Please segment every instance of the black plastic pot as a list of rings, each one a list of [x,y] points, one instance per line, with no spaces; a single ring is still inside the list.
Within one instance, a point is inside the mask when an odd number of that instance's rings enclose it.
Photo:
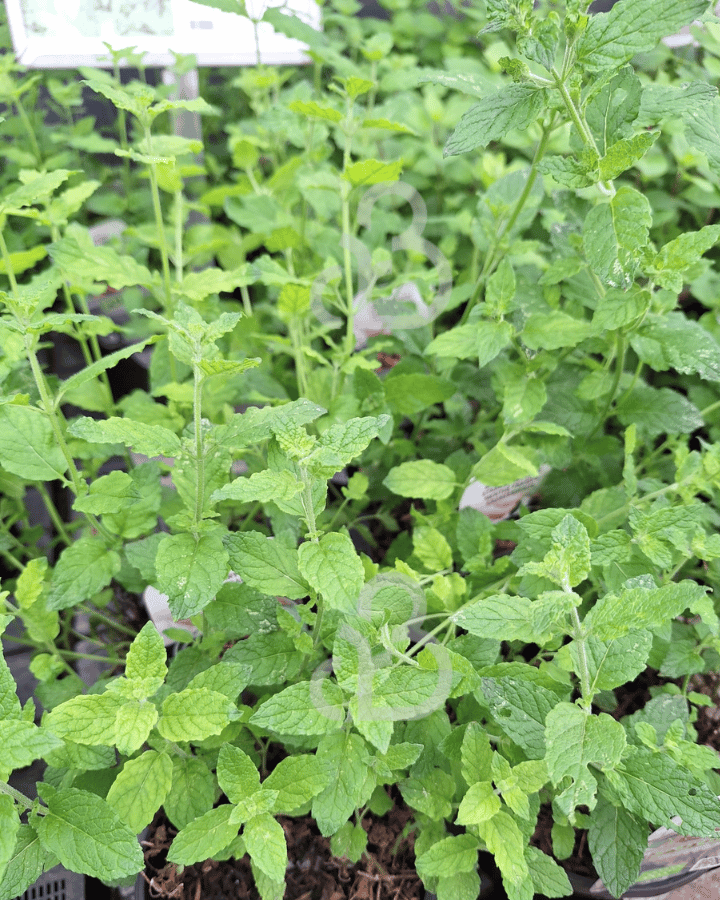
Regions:
[[[652,881],[639,882],[632,886],[623,894],[623,898],[662,898],[668,892],[694,881],[702,875],[707,870],[687,871],[666,878]],[[588,900],[616,900],[605,888],[592,888],[598,881],[590,877],[567,872],[576,897],[588,898]]]

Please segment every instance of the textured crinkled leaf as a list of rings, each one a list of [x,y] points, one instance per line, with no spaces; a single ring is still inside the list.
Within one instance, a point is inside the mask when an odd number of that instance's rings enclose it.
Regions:
[[[707,225],[696,231],[684,233],[662,247],[653,259],[651,271],[655,280],[660,286],[680,291],[684,281],[682,274],[698,262],[703,255],[720,240],[720,225]]]
[[[588,833],[588,842],[594,865],[603,882],[615,896],[619,896],[637,881],[641,864],[647,844],[648,830],[647,822],[638,818],[622,807],[616,807],[600,793],[595,809],[591,812]]]
[[[134,833],[140,833],[151,821],[159,808],[163,805],[172,784],[173,763],[167,753],[154,750],[147,750],[138,757],[127,761],[111,786],[106,799],[109,804]]]
[[[473,783],[468,789],[459,806],[456,821],[457,825],[474,825],[488,820],[500,810],[502,803],[490,781]]]
[[[88,494],[76,498],[72,508],[78,511],[98,515],[115,512],[139,499],[133,480],[129,474],[117,470],[96,479],[91,483]]]
[[[171,822],[180,829],[212,808],[215,801],[216,781],[205,763],[196,757],[176,758],[173,761],[172,786],[164,802],[164,808]]]
[[[366,745],[362,737],[353,733],[339,733],[323,738],[320,742],[317,753],[319,759],[332,773],[330,783],[313,799],[312,814],[322,835],[327,836],[334,834],[369,797],[375,784],[366,792],[369,759]]]
[[[584,641],[585,657],[588,664],[590,679],[590,686],[593,691],[611,690],[619,686],[633,681],[636,676],[645,669],[652,645],[652,635],[646,631],[635,631],[614,640],[602,641],[590,634]],[[577,646],[574,641],[569,647],[574,663],[576,672],[580,670],[581,663]]]
[[[167,654],[163,640],[153,622],[147,622],[133,641],[127,655],[126,662],[125,674],[128,679],[158,678],[162,684],[167,672],[166,658]]]
[[[426,459],[422,459],[403,463],[391,469],[383,482],[385,486],[394,493],[400,496],[424,499],[444,500],[451,496],[457,485],[454,472],[447,466]]]
[[[354,418],[344,423],[331,426],[320,435],[318,446],[318,451],[328,451],[338,457],[335,464],[339,467],[333,471],[331,475],[360,455],[391,419],[387,414],[376,417],[370,417]],[[315,452],[307,459],[307,465],[312,468]]]
[[[107,283],[112,289],[121,290],[126,287],[137,286],[151,287],[156,279],[147,267],[136,261],[134,257],[120,254],[110,246],[95,246],[88,240],[77,234],[68,234],[49,247],[49,253],[67,280],[74,284],[84,284],[90,276],[94,281]]]
[[[530,759],[541,759],[545,753],[545,721],[548,714],[557,704],[558,696],[541,685],[514,678],[496,678],[482,677],[482,692],[497,720],[506,734],[521,747]]]
[[[298,552],[298,563],[301,574],[314,589],[322,595],[329,608],[348,613],[357,611],[360,592],[364,581],[364,569],[361,560],[348,536],[340,531],[323,535],[318,542],[307,541],[300,546]]]
[[[341,121],[343,117],[341,112],[331,107],[322,106],[314,101],[308,101],[294,100],[288,106],[289,109],[311,118],[319,118],[336,123]]]
[[[662,434],[679,434],[686,435],[703,426],[704,420],[700,411],[684,394],[670,388],[654,388],[639,381],[616,408],[616,414],[620,422],[626,426],[633,424],[637,425],[639,430],[650,437],[655,437]]]
[[[167,595],[169,607],[176,621],[186,618],[202,610],[214,597],[224,582],[229,569],[229,557],[219,532],[212,532],[196,538],[192,534],[185,533],[169,536],[159,546],[156,559],[157,589]]]
[[[631,167],[642,158],[658,138],[660,132],[642,132],[630,138],[622,139],[616,142],[608,148],[605,154],[599,161],[599,176],[601,181],[610,181]]]
[[[241,749],[230,744],[224,744],[220,751],[217,766],[218,784],[232,803],[238,803],[248,795],[252,794],[260,788],[260,776],[257,768],[250,757]]]
[[[630,338],[631,345],[642,361],[658,372],[673,368],[682,373],[694,373],[709,381],[720,381],[720,346],[710,333],[697,322],[686,318],[684,314],[677,312],[672,312],[661,315],[649,316],[639,331]]]
[[[300,599],[308,595],[309,587],[301,575],[298,566],[298,551],[290,548],[272,538],[268,538],[258,532],[228,533],[224,539],[232,569],[254,588],[266,594],[283,596],[293,599]]]
[[[618,67],[637,53],[652,50],[662,37],[680,30],[707,11],[707,3],[703,0],[633,0],[633,2],[619,3],[606,13],[601,13],[591,17],[587,27],[577,46],[578,59],[587,69],[594,71]]]
[[[448,876],[461,872],[475,871],[477,864],[477,858],[479,843],[476,837],[469,833],[445,838],[435,843],[427,850],[416,857],[416,868],[421,877]]]
[[[583,188],[595,183],[599,180],[599,174],[597,168],[597,154],[589,164],[583,160],[572,157],[550,155],[543,158],[538,167],[542,173],[550,176],[560,184],[576,189]]]
[[[576,586],[586,579],[590,571],[590,542],[587,528],[574,516],[568,513],[553,530],[551,534],[552,546],[541,563],[527,563],[520,569],[521,573],[530,572],[549,578],[566,591]]]
[[[161,735],[171,741],[198,741],[220,733],[226,725],[238,717],[237,707],[223,694],[203,688],[195,689],[188,688],[166,698],[162,705],[160,718],[157,728]]]
[[[66,738],[76,743],[93,746],[115,746],[115,725],[118,712],[126,701],[123,697],[113,693],[82,695],[71,698],[53,709],[46,719],[46,724],[52,733],[62,738]]]
[[[133,700],[124,704],[118,711],[115,724],[114,743],[120,752],[126,755],[130,755],[139,749],[145,742],[158,718],[158,712],[154,704],[142,701]]]
[[[229,822],[233,807],[227,803],[207,812],[184,827],[175,837],[168,853],[168,860],[182,866],[211,859],[229,845],[238,834],[238,826]]]
[[[1,877],[13,855],[16,844],[16,840],[20,826],[20,818],[13,798],[3,794],[0,798],[0,877]]]
[[[48,197],[65,181],[73,174],[70,170],[59,169],[49,172],[25,172],[24,183],[17,187],[0,201],[0,210],[22,209],[30,206]]]
[[[405,801],[411,808],[426,815],[431,819],[437,821],[451,818],[453,807],[451,802],[455,789],[455,783],[452,776],[438,768],[434,768],[429,771],[425,770],[421,777],[411,777],[400,783],[400,790]]]
[[[223,292],[232,292],[238,287],[250,285],[255,279],[250,265],[246,264],[235,269],[228,271],[213,268],[187,273],[176,287],[175,290],[195,303],[203,301],[210,295]]]
[[[418,373],[411,373],[385,377],[384,386],[385,397],[389,406],[394,413],[402,415],[413,415],[435,404],[441,403],[450,398],[457,391],[457,386],[450,380],[442,379],[437,376]]]
[[[485,638],[496,638],[502,640],[520,640],[531,643],[533,639],[531,613],[532,601],[524,597],[499,594],[478,600],[466,605],[451,616],[455,624],[475,635]]]
[[[612,288],[600,299],[594,313],[592,322],[594,330],[601,331],[605,329],[614,330],[628,325],[646,313],[650,305],[651,296],[649,292],[634,285],[627,290]]]
[[[42,845],[36,831],[31,826],[21,824],[15,836],[15,842],[4,873],[0,879],[0,897],[7,898],[12,898],[21,896],[29,886],[37,880],[45,869],[49,854]]]
[[[612,784],[629,811],[656,825],[664,825],[682,835],[716,837],[720,828],[720,801],[706,783],[697,778],[668,755],[651,751],[639,750],[624,760],[621,768],[617,769]],[[674,820],[677,815],[682,821]]]
[[[673,619],[706,595],[707,587],[691,581],[686,580],[678,583],[669,583],[658,588],[634,587],[623,590],[619,593],[606,594],[597,601],[584,621],[590,632],[601,640],[611,640],[622,637],[631,632],[659,626]]]
[[[287,846],[283,828],[272,816],[266,813],[252,818],[244,827],[243,836],[246,848],[255,866],[274,882],[283,882],[287,865]]]
[[[120,570],[120,557],[117,552],[108,548],[104,540],[98,537],[89,536],[81,538],[63,550],[55,567],[47,601],[48,608],[56,610],[68,608],[88,600],[109,584],[114,575]]]
[[[187,686],[193,688],[206,688],[223,694],[235,702],[248,683],[249,679],[249,669],[238,663],[234,663],[224,658],[220,662],[197,674]]]
[[[461,773],[468,785],[489,780],[491,775],[492,750],[487,732],[483,728],[478,722],[470,722],[466,728],[461,747]]]
[[[284,632],[277,631],[267,634],[251,634],[247,639],[239,641],[222,657],[224,661],[242,665],[248,672],[248,684],[261,686],[279,684],[291,681],[298,674],[302,661],[302,655],[297,651],[292,637]]]
[[[545,897],[552,898],[568,897],[573,889],[566,873],[553,859],[534,846],[526,846],[525,851],[525,857],[533,883],[534,890]]]
[[[64,788],[48,798],[48,812],[38,820],[37,828],[40,839],[45,848],[56,855],[63,865],[72,871],[111,881],[131,877],[143,869],[143,855],[137,837],[106,802],[95,794],[73,788]]]
[[[335,775],[328,767],[323,766],[315,756],[300,754],[287,757],[279,762],[263,783],[263,787],[277,792],[273,812],[280,814],[289,814],[298,809],[320,793]]]
[[[276,500],[291,500],[303,489],[302,485],[289,470],[266,470],[254,473],[247,477],[240,477],[214,492],[211,499],[215,502],[223,500],[234,500],[242,502],[258,501],[264,503]]]
[[[511,84],[486,97],[464,114],[444,148],[444,155],[449,156],[467,152],[485,146],[494,141],[502,139],[509,131],[516,129],[524,129],[539,117],[546,104],[546,92],[528,84]]]
[[[22,769],[31,764],[35,759],[43,758],[54,749],[62,746],[62,742],[51,732],[32,723],[12,718],[0,720],[0,747],[2,747],[2,765],[14,769]]]
[[[39,410],[13,404],[5,403],[0,406],[0,465],[7,471],[26,479],[36,481],[51,481],[63,478],[67,467],[67,463],[54,435],[48,418]]]
[[[519,479],[529,478],[536,478],[539,474],[538,468],[528,454],[533,452],[525,448],[510,445],[503,443],[498,443],[479,460],[472,469],[472,477],[483,484],[489,486],[496,487],[508,485]]]
[[[151,457],[160,455],[173,457],[180,451],[180,439],[171,431],[163,426],[137,422],[125,418],[113,417],[103,420],[97,420],[85,417],[73,421],[68,430],[72,435],[92,443],[118,443],[132,448],[138,453]]]
[[[586,216],[583,227],[583,241],[586,259],[603,282],[612,287],[627,289],[632,283],[642,248],[647,244],[649,228],[652,223],[652,213],[649,202],[645,196],[633,188],[622,185],[608,203],[594,206]]]
[[[507,890],[508,885],[517,886],[530,879],[529,869],[524,856],[524,850],[527,842],[514,819],[506,812],[500,811],[491,819],[478,825],[478,831],[488,850],[493,854],[496,863],[501,872]]]
[[[606,714],[591,715],[572,703],[560,703],[547,714],[545,726],[546,754],[545,759],[551,780],[556,787],[568,776],[572,782],[555,800],[565,814],[572,819],[576,807],[584,805],[594,808],[598,782],[587,766],[591,765],[603,768],[614,767],[620,760],[626,745],[625,732],[621,724]]]
[[[355,187],[360,186],[366,186],[384,182],[391,182],[399,179],[403,166],[403,161],[399,160],[391,162],[386,162],[374,159],[368,159],[355,162],[346,167],[342,176]]]
[[[438,572],[444,569],[452,568],[452,550],[448,542],[439,530],[428,526],[417,526],[413,533],[413,553],[423,564],[426,569],[431,572]]]
[[[331,734],[341,728],[345,718],[345,709],[343,703],[343,693],[337,685],[324,678],[311,682],[301,682],[290,685],[280,692],[266,699],[252,716],[250,721],[257,726],[280,734],[297,735],[318,735]]]

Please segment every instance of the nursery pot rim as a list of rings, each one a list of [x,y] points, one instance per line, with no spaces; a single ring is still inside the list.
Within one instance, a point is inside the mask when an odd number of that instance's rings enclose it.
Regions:
[[[622,896],[628,898],[653,897],[660,898],[670,891],[690,883],[712,869],[699,869],[679,873],[654,881],[637,882],[627,889]],[[575,892],[582,892],[580,896],[602,900],[615,900],[606,888],[600,893],[590,893],[590,889],[599,879],[565,870]]]

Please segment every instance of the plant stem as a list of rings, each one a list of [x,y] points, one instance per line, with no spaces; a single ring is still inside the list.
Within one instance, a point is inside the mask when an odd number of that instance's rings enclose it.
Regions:
[[[85,604],[80,604],[77,608],[88,615],[102,622],[115,630],[123,633],[134,639],[138,635],[136,631],[122,624],[115,619],[106,616],[94,607],[90,607]]]
[[[43,483],[38,482],[35,486],[43,501],[53,524],[59,536],[68,547],[72,543],[72,539],[67,530],[48,491]]]
[[[18,113],[27,133],[38,167],[42,167],[42,154],[39,147],[34,130],[20,97],[16,97],[15,102]]]
[[[578,649],[578,654],[580,665],[579,677],[583,706],[588,710],[591,702],[590,695],[590,673],[585,642],[585,636],[580,618],[577,610],[573,605],[571,613],[574,629],[574,636],[575,643]],[[568,585],[563,587],[569,594],[571,591],[571,587]]]
[[[194,382],[194,390],[193,409],[196,467],[196,482],[194,520],[195,526],[201,522],[204,508],[205,479],[204,450],[202,427],[202,391],[203,377],[197,363],[193,366]]]
[[[0,792],[11,797],[18,803],[28,809],[32,809],[34,802],[23,794],[4,782],[0,781]],[[36,810],[43,815],[45,811],[41,808]]]

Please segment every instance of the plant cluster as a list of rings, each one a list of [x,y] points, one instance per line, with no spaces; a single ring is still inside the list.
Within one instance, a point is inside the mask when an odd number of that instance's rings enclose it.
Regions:
[[[320,33],[274,8],[263,19],[310,47],[311,65],[288,70],[259,65],[204,82],[202,99],[182,101],[142,80],[122,84],[117,66],[131,51],[113,51],[114,73],[83,69],[82,80],[24,73],[7,53],[0,58],[2,130],[0,381],[0,550],[6,637],[31,647],[37,699],[21,707],[9,667],[0,660],[0,899],[11,900],[57,861],[112,884],[131,880],[144,866],[137,836],[161,809],[178,831],[167,858],[177,866],[248,855],[262,900],[283,897],[288,852],[278,816],[311,816],[336,855],[358,860],[366,850],[365,813],[384,814],[398,795],[411,811],[417,872],[440,900],[478,896],[478,850],[493,854],[510,900],[572,893],[562,862],[572,855],[578,829],[586,830],[595,868],[615,897],[636,881],[651,828],[671,824],[683,834],[714,836],[720,828],[718,754],[697,742],[697,712],[712,701],[692,687],[720,663],[720,620],[713,592],[720,575],[720,337],[715,254],[720,163],[720,29],[705,0],[620,0],[609,13],[588,16],[587,4],[498,0],[436,18],[412,0],[386,0],[390,21],[358,19],[355,2],[336,0]],[[166,596],[174,621],[189,620],[194,630],[170,629],[172,656],[152,622],[138,629],[122,618],[123,603],[152,585]],[[540,499],[510,520],[494,521],[471,500],[478,486],[539,485]],[[113,371],[142,351],[149,360],[145,389],[120,390]],[[48,763],[36,800],[8,785],[11,774],[39,759]],[[93,92],[117,108],[116,130],[100,135],[82,103]],[[205,144],[172,134],[169,118],[182,109],[203,115]],[[655,686],[632,714],[618,712],[618,698],[642,674]],[[700,18],[696,47],[671,52],[659,39]],[[50,349],[63,339],[78,348],[76,372],[58,374]],[[123,230],[104,245],[93,242],[93,227],[107,215],[123,217]],[[553,859],[534,839],[541,809],[551,814]],[[75,663],[88,657],[107,664],[103,676],[88,686]],[[30,518],[30,496],[43,508],[48,524]],[[240,0],[204,0],[208,5],[241,11]],[[41,96],[60,123],[45,128]]]

